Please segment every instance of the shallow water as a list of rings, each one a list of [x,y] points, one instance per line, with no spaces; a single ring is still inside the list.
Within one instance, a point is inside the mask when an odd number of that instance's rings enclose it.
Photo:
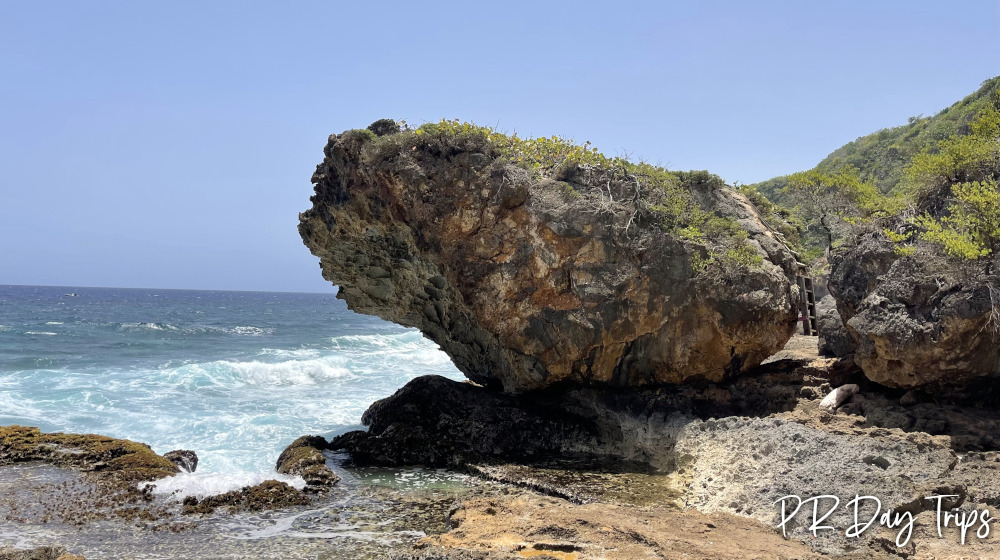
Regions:
[[[85,502],[91,485],[85,477],[74,471],[38,464],[0,467],[0,545],[28,548],[56,544],[89,559],[109,558],[382,558],[394,550],[408,549],[419,537],[444,531],[447,511],[455,501],[472,494],[496,491],[499,487],[458,473],[436,469],[345,469],[337,465],[343,457],[332,456],[330,463],[342,480],[327,497],[315,498],[311,505],[279,511],[231,514],[223,511],[207,516],[182,516],[176,499],[158,495],[148,507],[158,512],[155,520],[98,519],[79,526],[73,523],[73,509],[62,510],[47,521],[41,520],[54,501],[77,501],[82,508],[93,507]]]

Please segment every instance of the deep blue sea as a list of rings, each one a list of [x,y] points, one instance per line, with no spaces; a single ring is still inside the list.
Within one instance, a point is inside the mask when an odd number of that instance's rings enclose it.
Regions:
[[[195,450],[201,459],[196,473],[169,483],[201,495],[220,492],[274,477],[273,464],[283,448],[301,434],[331,435],[357,427],[364,410],[374,401],[389,395],[416,376],[434,374],[463,378],[445,354],[417,331],[351,312],[332,294],[275,293],[66,287],[0,286],[0,425],[21,424],[52,431],[101,434],[149,443],[159,454],[178,448]]]

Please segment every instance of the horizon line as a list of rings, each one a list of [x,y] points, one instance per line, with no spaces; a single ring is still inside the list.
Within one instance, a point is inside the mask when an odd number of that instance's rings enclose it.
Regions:
[[[10,284],[0,283],[0,288],[11,287],[30,287],[53,288],[80,289],[114,289],[137,290],[189,291],[206,291],[229,292],[266,293],[293,294],[312,294],[325,295],[330,292],[291,291],[269,290],[229,289],[193,288],[172,288],[148,287],[96,286],[72,285],[25,284]],[[336,288],[331,295],[336,295]],[[331,286],[337,288],[336,284]]]

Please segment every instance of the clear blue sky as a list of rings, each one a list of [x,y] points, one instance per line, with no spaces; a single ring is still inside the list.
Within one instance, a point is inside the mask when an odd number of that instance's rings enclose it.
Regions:
[[[332,2],[115,2],[89,1],[0,1],[0,283],[306,291],[331,291],[296,232],[297,213],[309,207],[310,177],[328,135],[390,116],[417,124],[445,117],[495,125],[525,135],[559,134],[676,169],[708,169],[731,181],[748,183],[808,168],[845,142],[919,114],[933,114],[975,90],[983,80],[1000,73],[1000,2],[991,1],[721,2]]]

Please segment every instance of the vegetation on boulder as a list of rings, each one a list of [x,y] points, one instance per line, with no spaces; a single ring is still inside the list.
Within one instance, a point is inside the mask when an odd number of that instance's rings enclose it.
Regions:
[[[691,241],[705,245],[709,256],[694,263],[697,270],[705,270],[710,264],[725,267],[756,267],[763,261],[747,245],[747,235],[734,220],[705,209],[696,194],[727,187],[721,178],[706,171],[672,171],[644,162],[633,162],[622,156],[608,157],[587,141],[581,144],[559,136],[527,138],[458,120],[444,120],[411,128],[404,122],[381,119],[364,130],[349,131],[359,140],[373,144],[368,152],[372,159],[392,157],[392,152],[428,150],[434,154],[446,146],[467,148],[475,146],[487,147],[498,160],[524,169],[536,180],[547,179],[566,196],[579,199],[582,195],[570,179],[582,170],[600,174],[606,185],[606,194],[599,199],[597,211],[613,212],[613,207],[627,207],[632,211],[621,229],[626,236],[642,224],[652,224]]]

